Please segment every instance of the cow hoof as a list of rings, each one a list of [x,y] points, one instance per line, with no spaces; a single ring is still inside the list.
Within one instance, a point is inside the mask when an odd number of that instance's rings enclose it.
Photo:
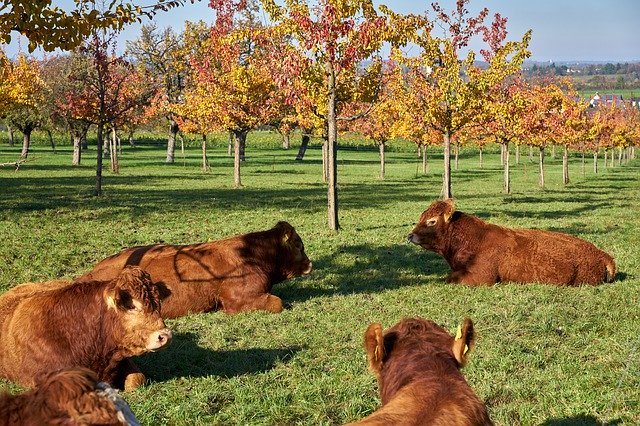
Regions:
[[[127,392],[134,390],[145,383],[145,377],[143,373],[134,373],[127,375],[124,384],[124,391]]]

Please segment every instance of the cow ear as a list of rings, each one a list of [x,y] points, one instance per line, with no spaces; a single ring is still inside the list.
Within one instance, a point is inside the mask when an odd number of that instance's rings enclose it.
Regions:
[[[277,223],[276,227],[280,230],[282,237],[282,243],[286,243],[291,239],[293,235],[294,229],[289,223],[284,221],[281,221]]]
[[[466,362],[468,353],[473,349],[474,343],[474,329],[472,321],[468,318],[465,318],[462,324],[458,328],[456,336],[453,343],[452,350],[453,354],[457,361],[460,367],[464,366]]]
[[[448,223],[455,210],[455,204],[452,198],[447,198],[449,199],[444,200],[445,204],[446,204],[444,214],[443,212],[444,221]]]
[[[369,369],[378,375],[382,368],[383,360],[385,356],[384,342],[381,324],[379,323],[371,323],[365,333],[365,342],[364,342],[368,358]]]
[[[111,307],[117,309],[122,310],[143,311],[143,304],[138,300],[133,297],[129,292],[121,288],[117,288],[108,293],[106,297],[107,305]]]

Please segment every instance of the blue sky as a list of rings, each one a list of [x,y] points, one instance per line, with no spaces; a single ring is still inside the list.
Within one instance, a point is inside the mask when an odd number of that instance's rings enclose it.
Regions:
[[[534,30],[530,46],[533,61],[598,61],[617,62],[640,61],[640,0],[471,0],[468,7],[473,13],[486,6],[492,15],[497,12],[508,18],[508,39],[519,39],[528,28]],[[155,20],[159,28],[171,26],[177,31],[181,31],[184,20],[212,22],[215,15],[207,6],[208,0],[203,0],[192,5],[187,1],[186,5],[158,15]],[[430,8],[431,1],[411,0],[384,0],[375,2],[385,4],[398,13],[421,13]],[[120,40],[135,39],[139,31],[139,25],[126,29]],[[54,4],[68,10],[73,0],[54,0]],[[15,40],[6,50],[10,56],[14,56],[19,48]],[[454,7],[456,0],[439,0],[446,10]],[[23,41],[22,45],[25,50],[27,43]]]

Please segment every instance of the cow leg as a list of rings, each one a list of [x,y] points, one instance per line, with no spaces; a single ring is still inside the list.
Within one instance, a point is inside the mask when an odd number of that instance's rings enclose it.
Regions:
[[[119,378],[123,384],[122,388],[126,392],[134,390],[145,383],[146,378],[139,368],[129,359],[122,362],[120,370],[120,376]]]
[[[497,277],[491,277],[480,275],[480,274],[464,270],[460,270],[456,271],[452,271],[448,276],[446,280],[447,283],[459,284],[463,284],[472,286],[487,285],[491,285],[497,283]]]
[[[236,313],[242,311],[262,310],[275,313],[280,313],[283,309],[283,305],[282,300],[278,297],[269,293],[265,293],[244,302],[234,301],[235,302],[223,301],[224,311],[228,313]]]

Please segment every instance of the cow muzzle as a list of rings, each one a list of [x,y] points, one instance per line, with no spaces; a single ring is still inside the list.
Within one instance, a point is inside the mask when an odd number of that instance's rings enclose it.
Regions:
[[[155,351],[163,348],[169,344],[172,339],[172,331],[166,328],[161,330],[154,332],[150,335],[148,340],[146,349],[150,351]]]
[[[307,268],[302,271],[303,276],[304,275],[308,275],[312,272],[313,266],[312,262],[309,262]]]
[[[409,233],[406,241],[408,243],[419,244],[419,239],[417,235],[413,233]]]

